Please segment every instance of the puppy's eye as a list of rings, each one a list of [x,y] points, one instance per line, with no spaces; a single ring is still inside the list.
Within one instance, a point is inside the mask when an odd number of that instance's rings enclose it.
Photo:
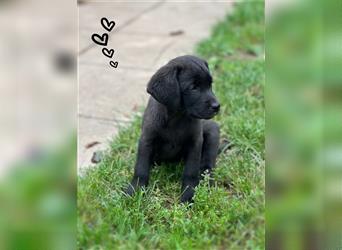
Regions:
[[[197,90],[198,88],[198,86],[194,84],[193,84],[190,86],[190,90]]]

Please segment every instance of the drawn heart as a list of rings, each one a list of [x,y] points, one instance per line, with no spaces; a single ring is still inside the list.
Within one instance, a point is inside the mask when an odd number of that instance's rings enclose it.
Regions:
[[[101,23],[104,28],[108,31],[110,32],[114,27],[115,26],[115,22],[113,21],[109,22],[107,18],[103,17],[101,20]]]
[[[95,43],[102,46],[106,46],[108,42],[108,35],[109,34],[105,33],[101,36],[97,34],[93,34],[92,37],[91,37],[94,42]]]
[[[117,62],[110,61],[110,66],[111,66],[115,68],[119,67],[118,66],[118,62],[116,61]]]
[[[102,51],[102,53],[106,56],[110,58],[112,58],[112,57],[114,53],[114,49],[110,49],[110,50],[106,48],[103,48]]]

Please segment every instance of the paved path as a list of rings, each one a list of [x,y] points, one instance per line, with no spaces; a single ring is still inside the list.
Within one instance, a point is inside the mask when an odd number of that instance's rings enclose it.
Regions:
[[[127,124],[138,106],[145,105],[148,95],[145,90],[147,82],[154,72],[161,66],[174,57],[186,54],[192,54],[195,43],[209,36],[212,26],[225,16],[232,6],[232,1],[222,2],[170,2],[166,1],[132,2],[108,2],[84,1],[79,7],[79,109],[78,114],[79,122],[78,167],[79,171],[92,165],[90,161],[94,151],[106,149],[107,143],[118,131],[118,126]],[[100,23],[101,17],[105,17],[116,22],[115,28],[109,34],[110,38],[107,47],[115,50],[113,58],[119,62],[119,66],[115,69],[109,66],[109,59],[102,55],[101,47],[94,44],[90,38],[93,33],[101,34],[105,32]],[[97,145],[87,148],[88,143],[99,142]]]

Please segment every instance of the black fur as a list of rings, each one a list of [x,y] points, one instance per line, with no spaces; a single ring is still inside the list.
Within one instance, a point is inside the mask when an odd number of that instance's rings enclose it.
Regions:
[[[203,60],[197,57],[188,55],[175,58],[156,72],[152,77],[147,86],[147,91],[151,96],[144,114],[142,127],[142,131],[138,147],[138,151],[133,180],[125,192],[132,196],[137,188],[148,185],[150,167],[156,162],[184,160],[185,165],[182,180],[182,191],[181,202],[192,201],[194,190],[199,181],[200,173],[206,170],[210,171],[214,168],[219,144],[219,128],[218,123],[208,120],[219,112],[219,104],[212,91],[212,78],[209,71],[208,64]]]

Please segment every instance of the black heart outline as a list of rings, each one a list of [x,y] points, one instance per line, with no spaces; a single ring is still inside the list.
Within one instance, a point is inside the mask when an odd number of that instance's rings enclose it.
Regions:
[[[115,22],[113,21],[107,21],[109,20],[105,17],[104,17],[101,19],[101,23],[104,29],[105,29],[109,32],[111,32],[111,31],[114,27],[115,26]]]
[[[102,53],[106,56],[110,58],[112,58],[114,53],[114,49],[110,49],[104,48],[102,49]]]
[[[117,62],[110,61],[109,65],[110,63],[110,67],[111,66],[115,68],[119,67],[118,66],[118,62],[116,61]]]
[[[108,42],[108,35],[107,33],[103,33],[105,34],[101,34],[103,35],[101,36],[97,34],[93,34],[91,37],[94,43],[95,43],[102,46],[106,46]],[[99,39],[100,41],[97,40]]]

